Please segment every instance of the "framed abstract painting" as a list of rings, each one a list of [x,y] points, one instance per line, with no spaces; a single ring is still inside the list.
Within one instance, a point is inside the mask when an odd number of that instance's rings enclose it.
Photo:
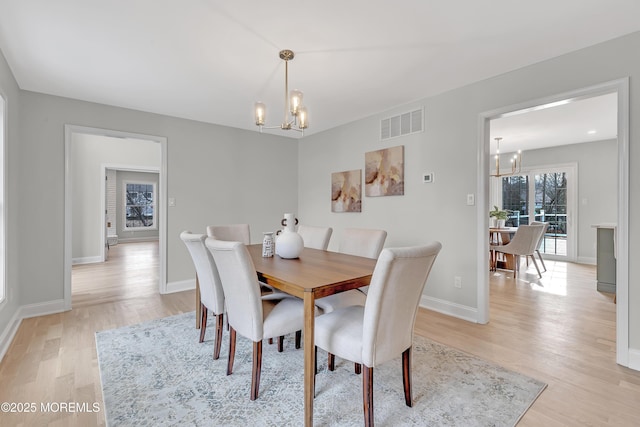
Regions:
[[[404,146],[397,146],[389,148],[365,153],[365,195],[373,197],[378,196],[404,195]]]
[[[347,171],[331,173],[331,208],[332,212],[361,212],[361,203],[362,197],[361,182],[362,169]]]

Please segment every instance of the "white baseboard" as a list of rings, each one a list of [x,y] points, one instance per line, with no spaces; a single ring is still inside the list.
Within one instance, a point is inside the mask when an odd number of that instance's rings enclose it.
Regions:
[[[448,301],[422,295],[420,306],[437,312],[459,318],[474,323],[478,323],[478,310],[475,308],[454,303]]]
[[[172,293],[186,291],[195,289],[195,279],[186,280],[173,282],[168,282],[167,284],[166,293]]]
[[[19,311],[19,315],[21,319],[47,315],[51,314],[60,313],[66,311],[64,301],[65,300],[61,299],[41,303],[31,304],[20,307]]]
[[[92,263],[96,263],[103,262],[103,261],[102,257],[98,256],[94,256],[90,257],[72,258],[72,265],[88,264]]]
[[[49,302],[20,306],[5,329],[0,335],[0,360],[1,362],[15,336],[20,325],[23,319],[57,313],[65,311],[64,304],[64,300],[55,300]]]
[[[640,371],[640,349],[634,349],[630,348],[629,351],[629,368],[638,371]]]
[[[124,243],[143,242],[154,241],[158,241],[159,239],[157,236],[153,237],[131,237],[127,238],[120,236],[119,235],[118,242],[120,243]]]
[[[0,363],[8,350],[16,334],[22,320],[20,316],[20,309],[18,309],[3,332],[0,335]]]
[[[582,264],[593,265],[597,265],[597,260],[596,258],[586,257],[578,257],[576,261],[577,263]]]

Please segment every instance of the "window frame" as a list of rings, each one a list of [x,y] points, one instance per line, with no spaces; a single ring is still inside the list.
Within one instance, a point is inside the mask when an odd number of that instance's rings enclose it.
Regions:
[[[123,180],[123,190],[122,194],[123,202],[123,214],[122,230],[126,232],[137,231],[147,231],[158,230],[157,201],[157,183],[150,181],[128,180]],[[141,226],[133,227],[127,225],[127,207],[129,206],[127,198],[127,185],[148,185],[152,186],[152,205],[151,203],[153,213],[151,226]]]

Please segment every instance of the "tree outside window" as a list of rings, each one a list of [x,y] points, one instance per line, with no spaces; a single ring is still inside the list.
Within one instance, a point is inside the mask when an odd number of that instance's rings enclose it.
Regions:
[[[125,182],[125,230],[140,229],[148,230],[157,228],[156,224],[155,205],[156,185],[153,183]]]

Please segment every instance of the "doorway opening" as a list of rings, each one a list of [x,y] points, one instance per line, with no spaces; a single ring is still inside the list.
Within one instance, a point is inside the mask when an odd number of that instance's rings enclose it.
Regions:
[[[479,166],[477,175],[479,200],[477,210],[478,238],[478,268],[477,272],[478,294],[478,323],[485,323],[489,322],[489,277],[487,266],[489,262],[489,237],[487,232],[488,214],[490,207],[490,181],[489,177],[491,136],[490,125],[492,120],[527,111],[534,111],[560,104],[564,104],[608,94],[615,94],[617,110],[616,119],[616,129],[617,133],[615,159],[617,169],[613,174],[615,178],[615,184],[611,185],[608,192],[615,196],[612,204],[615,208],[617,229],[617,250],[618,256],[616,260],[617,279],[616,330],[616,363],[625,366],[629,366],[628,317],[628,225],[629,211],[628,200],[629,178],[628,144],[629,126],[629,78],[625,78],[581,89],[486,112],[479,115],[479,135],[478,152]],[[586,205],[590,202],[586,198],[579,201],[580,206]],[[568,224],[576,220],[569,217]],[[524,151],[522,156],[526,156],[528,152]],[[585,176],[591,171],[585,171]],[[580,233],[587,231],[579,229]],[[594,235],[596,230],[590,230]]]
[[[162,137],[71,125],[65,125],[65,180],[64,301],[65,309],[70,310],[72,306],[72,265],[103,262],[107,256],[105,248],[109,248],[108,226],[110,221],[107,216],[105,176],[108,169],[136,170],[143,172],[155,171],[158,175],[157,196],[153,208],[157,224],[156,261],[154,268],[158,293],[166,293],[166,229],[167,153],[166,138]],[[124,212],[121,223],[126,223]],[[147,205],[145,213],[151,209]],[[83,176],[90,177],[82,180]]]

